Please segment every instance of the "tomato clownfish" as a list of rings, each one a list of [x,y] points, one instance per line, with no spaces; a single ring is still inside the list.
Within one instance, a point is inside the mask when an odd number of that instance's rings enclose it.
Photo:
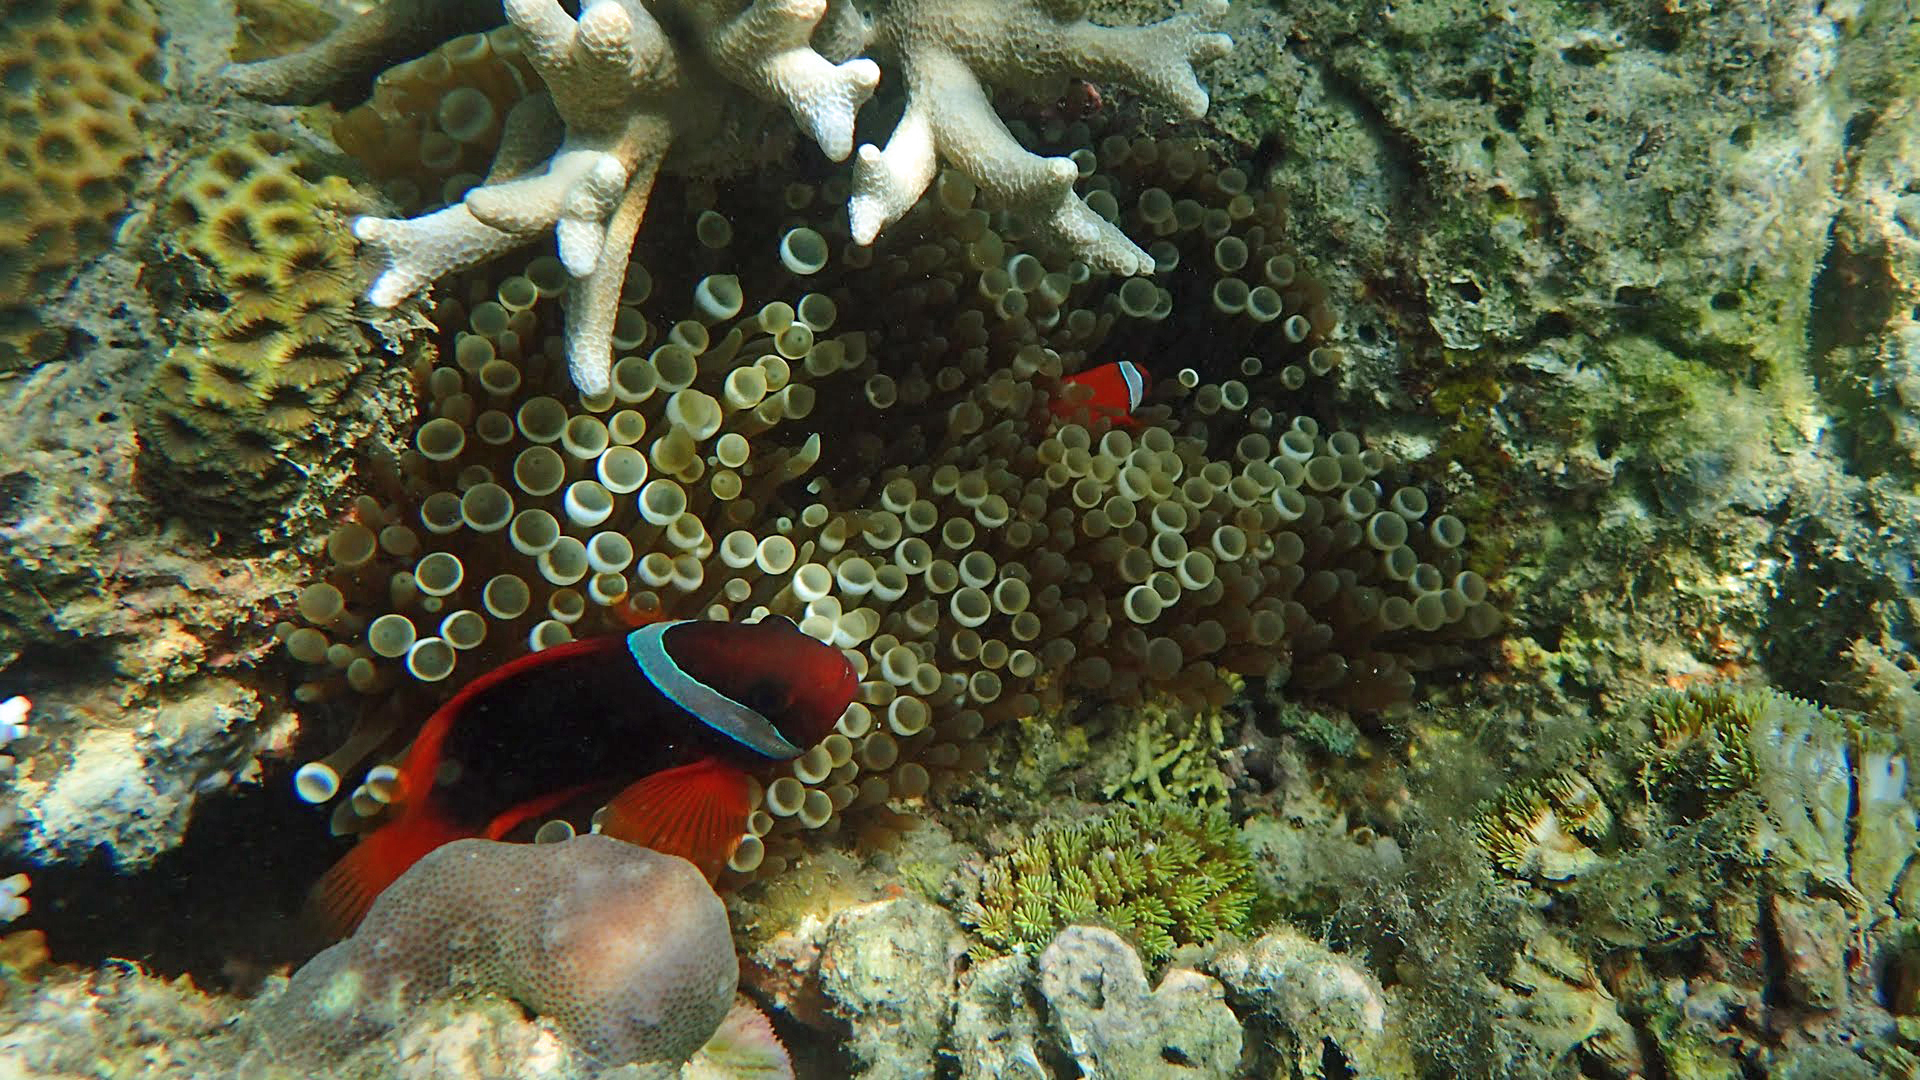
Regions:
[[[1149,372],[1131,361],[1122,360],[1105,364],[1062,378],[1060,392],[1050,403],[1050,410],[1063,421],[1091,426],[1097,419],[1125,426],[1132,426],[1138,422],[1131,415],[1141,406],[1150,380]]]
[[[570,642],[522,657],[474,680],[430,716],[398,766],[401,809],[396,817],[375,829],[323,876],[314,891],[315,907],[332,930],[350,932],[381,891],[426,853],[452,840],[478,836],[497,840],[532,819],[625,784],[607,805],[599,830],[606,835],[686,858],[715,880],[742,834],[750,811],[752,769],[796,757],[828,735],[856,693],[857,678],[844,653],[803,633],[789,620],[775,616],[750,624],[695,620],[652,623],[628,634]]]

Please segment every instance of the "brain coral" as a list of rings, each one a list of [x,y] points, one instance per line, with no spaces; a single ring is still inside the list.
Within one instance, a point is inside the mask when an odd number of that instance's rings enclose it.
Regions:
[[[28,366],[56,355],[66,345],[64,332],[43,322],[35,307],[69,278],[78,262],[106,250],[125,210],[135,166],[146,155],[142,108],[160,95],[160,26],[145,0],[22,0],[8,4],[0,26],[0,109],[6,120],[0,127],[0,372]]]
[[[251,1020],[265,1063],[329,1068],[402,1021],[422,1003],[460,992],[501,994],[552,1020],[587,1054],[608,1062],[683,1062],[712,1037],[733,1004],[738,971],[725,910],[698,870],[683,860],[597,836],[580,836],[558,844],[516,845],[471,839],[446,845],[421,860],[379,898],[354,936],[325,950],[297,972],[281,996],[255,1008]]]

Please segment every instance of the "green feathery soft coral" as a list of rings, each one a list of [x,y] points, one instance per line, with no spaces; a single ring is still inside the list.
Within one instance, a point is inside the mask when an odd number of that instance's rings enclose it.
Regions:
[[[981,952],[996,953],[1046,945],[1063,926],[1082,923],[1105,925],[1132,939],[1149,963],[1164,960],[1177,945],[1205,943],[1222,934],[1245,931],[1256,896],[1250,855],[1235,826],[1223,813],[1179,807],[1123,807],[1105,818],[1082,824],[1040,826],[1009,852],[994,859],[984,871],[978,897],[967,904],[962,916],[982,939]]]
[[[1655,789],[1679,784],[1706,794],[1730,792],[1752,784],[1756,774],[1749,740],[1765,709],[1805,704],[1783,695],[1716,688],[1688,693],[1662,694],[1650,704],[1648,722],[1654,740],[1640,751],[1640,783],[1650,798]]]

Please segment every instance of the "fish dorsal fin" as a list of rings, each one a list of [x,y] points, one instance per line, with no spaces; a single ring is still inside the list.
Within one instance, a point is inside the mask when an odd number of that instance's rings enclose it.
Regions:
[[[777,760],[786,760],[799,756],[802,751],[782,735],[772,722],[755,710],[723,694],[684,671],[665,646],[664,634],[691,619],[653,624],[634,631],[626,637],[630,652],[643,675],[674,703],[714,730],[758,754]]]

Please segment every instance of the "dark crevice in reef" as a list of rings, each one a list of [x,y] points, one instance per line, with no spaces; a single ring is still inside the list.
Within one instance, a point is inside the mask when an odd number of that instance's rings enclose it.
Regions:
[[[289,775],[275,769],[259,782],[201,802],[181,846],[163,855],[147,870],[124,876],[100,852],[83,864],[33,868],[33,913],[17,926],[44,930],[57,961],[91,968],[109,959],[131,960],[166,978],[188,973],[204,989],[249,994],[276,967],[299,964],[325,944],[300,917],[307,889],[340,853],[342,847],[328,836],[325,815],[295,797]]]
[[[32,474],[24,471],[15,471],[0,477],[0,522],[5,522],[14,507],[31,495],[38,486],[39,482]]]
[[[837,1036],[824,1036],[822,1032],[799,1021],[787,1010],[772,1002],[756,997],[756,1003],[772,1025],[775,1033],[792,1057],[796,1077],[853,1077],[858,1071],[857,1063],[847,1051],[845,1039]]]
[[[1875,400],[1879,372],[1862,366],[1861,348],[1882,335],[1893,316],[1898,291],[1885,244],[1855,252],[1834,228],[1829,231],[1829,245],[1811,286],[1809,321],[1809,346],[1817,388],[1835,418],[1843,453],[1853,473],[1875,476],[1900,455],[1884,452],[1895,440],[1888,405]]]
[[[1770,896],[1763,892],[1757,900],[1758,912],[1757,937],[1763,949],[1762,965],[1764,976],[1761,998],[1763,1004],[1771,1011],[1781,1008],[1790,1000],[1786,986],[1787,964],[1785,947],[1780,934],[1780,927],[1775,919]]]
[[[1811,526],[1789,546],[1791,558],[1784,568],[1765,619],[1771,630],[1763,646],[1763,659],[1777,689],[1812,700],[1826,700],[1835,671],[1831,658],[1842,655],[1851,642],[1874,632],[1876,608],[1892,596],[1886,580],[1875,575],[1870,567],[1824,554],[1822,547],[1829,541],[1817,526]]]

